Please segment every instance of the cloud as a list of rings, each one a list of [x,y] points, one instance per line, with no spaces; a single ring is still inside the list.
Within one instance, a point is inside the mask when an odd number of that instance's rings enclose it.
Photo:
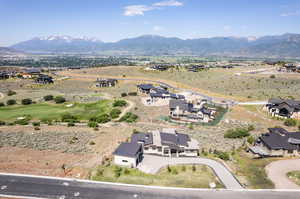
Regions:
[[[178,1],[172,0],[166,0],[168,1],[164,1],[158,2],[153,4],[153,6],[163,7],[168,6],[177,6],[175,7],[179,6],[183,6],[183,3]]]
[[[285,17],[292,16],[300,16],[300,11],[296,11],[294,12],[283,13],[279,16]]]
[[[144,12],[149,11],[154,9],[154,8],[149,6],[143,5],[132,5],[130,6],[126,6],[124,9],[124,14],[125,16],[129,16],[144,15]]]
[[[168,1],[163,1],[155,3],[154,3],[151,5],[132,5],[124,7],[124,11],[123,15],[126,16],[133,16],[144,15],[144,13],[148,11],[155,10],[159,9],[163,7],[174,7],[183,6],[183,3],[175,0],[166,0]]]
[[[164,27],[160,26],[154,26],[153,29],[153,31],[158,32],[164,30]]]
[[[232,27],[227,25],[223,27],[224,31],[231,31]]]

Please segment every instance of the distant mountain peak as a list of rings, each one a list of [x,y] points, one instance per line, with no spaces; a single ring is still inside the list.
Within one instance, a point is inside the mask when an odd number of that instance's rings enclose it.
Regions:
[[[63,41],[70,42],[78,40],[87,41],[96,42],[100,42],[102,41],[98,39],[93,37],[84,37],[86,36],[80,37],[74,37],[67,35],[51,35],[50,36],[38,37],[34,37],[32,40],[50,41],[59,41],[57,40]]]

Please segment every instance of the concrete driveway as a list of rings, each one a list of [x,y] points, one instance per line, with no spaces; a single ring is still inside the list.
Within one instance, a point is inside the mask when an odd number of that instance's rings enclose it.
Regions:
[[[293,171],[300,170],[300,159],[294,159],[290,160],[281,160],[273,162],[266,166],[266,170],[268,177],[272,180],[275,185],[275,188],[278,189],[300,189],[300,186],[299,186],[294,183],[287,177],[287,173],[291,171]]]
[[[144,158],[142,162],[138,165],[138,169],[146,173],[150,173],[153,174],[157,173],[160,169],[167,166],[167,165],[188,164],[200,164],[208,166],[213,169],[213,170],[227,189],[243,189],[243,188],[238,181],[228,169],[222,164],[214,160],[204,158],[192,157],[181,157],[177,158],[165,157],[150,155],[144,155]]]

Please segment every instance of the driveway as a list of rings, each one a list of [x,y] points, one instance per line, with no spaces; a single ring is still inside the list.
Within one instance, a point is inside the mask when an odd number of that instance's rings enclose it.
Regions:
[[[243,189],[243,188],[238,181],[228,169],[222,164],[214,160],[204,158],[192,157],[183,157],[175,158],[165,157],[150,155],[144,155],[144,158],[142,162],[138,165],[138,169],[146,173],[150,173],[153,174],[157,173],[160,169],[167,166],[167,165],[188,164],[200,164],[208,166],[213,169],[213,170],[225,187],[229,189]]]
[[[293,171],[300,170],[300,159],[293,159],[291,160],[282,160],[273,162],[266,166],[266,171],[269,178],[270,179],[272,180],[275,185],[275,188],[278,189],[300,189],[300,186],[299,186],[294,183],[287,177],[287,173],[291,171]]]

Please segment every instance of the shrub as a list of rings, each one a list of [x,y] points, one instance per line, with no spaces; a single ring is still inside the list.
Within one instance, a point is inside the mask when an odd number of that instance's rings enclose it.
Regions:
[[[270,78],[273,79],[277,77],[275,75],[271,75]]]
[[[40,122],[33,122],[32,125],[36,127],[39,126],[40,126]]]
[[[251,136],[247,138],[247,142],[252,145],[255,141],[255,138],[252,136]]]
[[[137,92],[129,92],[128,95],[131,96],[137,96]]]
[[[78,122],[78,118],[76,116],[69,114],[71,113],[66,113],[65,115],[64,113],[61,117],[61,121],[64,122],[74,122],[72,123]]]
[[[249,125],[247,129],[248,131],[252,131],[255,130],[255,129],[254,125]]]
[[[66,99],[65,98],[61,96],[58,96],[54,98],[55,103],[60,104],[66,102]]]
[[[40,127],[34,127],[34,130],[40,130]]]
[[[196,167],[193,163],[192,167],[192,171],[195,172],[196,171]]]
[[[8,99],[10,100],[7,100],[6,104],[9,105],[15,105],[16,104],[16,100],[12,99]]]
[[[45,124],[52,125],[52,120],[51,119],[47,119],[43,118],[45,119],[41,119],[41,123]]]
[[[214,153],[217,157],[223,160],[228,161],[230,158],[229,154],[226,152],[224,152],[216,150],[215,149]]]
[[[121,97],[126,97],[127,95],[127,93],[121,93]]]
[[[16,95],[16,92],[11,90],[10,89],[7,93],[8,96]]]
[[[46,101],[50,101],[54,99],[53,95],[47,95],[42,98]]]
[[[120,177],[122,172],[122,168],[118,166],[117,165],[114,169],[114,174],[116,178]]]
[[[231,138],[233,139],[246,137],[250,135],[248,129],[241,128],[237,128],[235,129],[231,129],[227,131],[224,135],[224,138]]]
[[[75,125],[75,123],[73,122],[68,122],[67,126],[70,127],[76,126]]]
[[[284,125],[289,126],[296,126],[297,124],[297,120],[290,118],[289,118],[285,120]]]
[[[138,118],[138,116],[130,112],[127,112],[122,118],[121,116],[120,122],[124,122],[122,121],[130,123],[136,122],[136,121]]]
[[[174,175],[177,175],[178,173],[177,169],[175,168],[173,168],[171,173]]]
[[[25,98],[27,99],[22,99],[21,103],[23,104],[21,105],[28,105],[32,104],[32,100],[29,98]]]
[[[1,121],[0,122],[0,126],[4,126],[6,123],[7,122]]]
[[[88,127],[94,128],[98,127],[98,126],[97,122],[90,121],[88,124]]]
[[[93,141],[90,141],[89,144],[90,145],[94,145],[97,144]]]
[[[118,118],[121,113],[122,112],[118,109],[114,108],[115,109],[112,109],[110,113],[110,117],[114,119],[117,118]]]
[[[186,166],[184,165],[182,165],[181,169],[184,173],[186,170]]]
[[[110,121],[111,120],[109,115],[107,114],[103,114],[99,116],[96,118],[96,121],[99,123],[106,123]]]
[[[0,102],[0,107],[2,107],[6,105],[2,102]]]
[[[168,164],[167,167],[167,171],[170,173],[172,170]]]
[[[115,102],[114,100],[113,107],[123,107],[127,105],[127,102],[124,100],[116,100]]]
[[[22,120],[17,120],[13,123],[20,125],[28,125],[29,124],[29,120],[27,119],[20,119]]]

